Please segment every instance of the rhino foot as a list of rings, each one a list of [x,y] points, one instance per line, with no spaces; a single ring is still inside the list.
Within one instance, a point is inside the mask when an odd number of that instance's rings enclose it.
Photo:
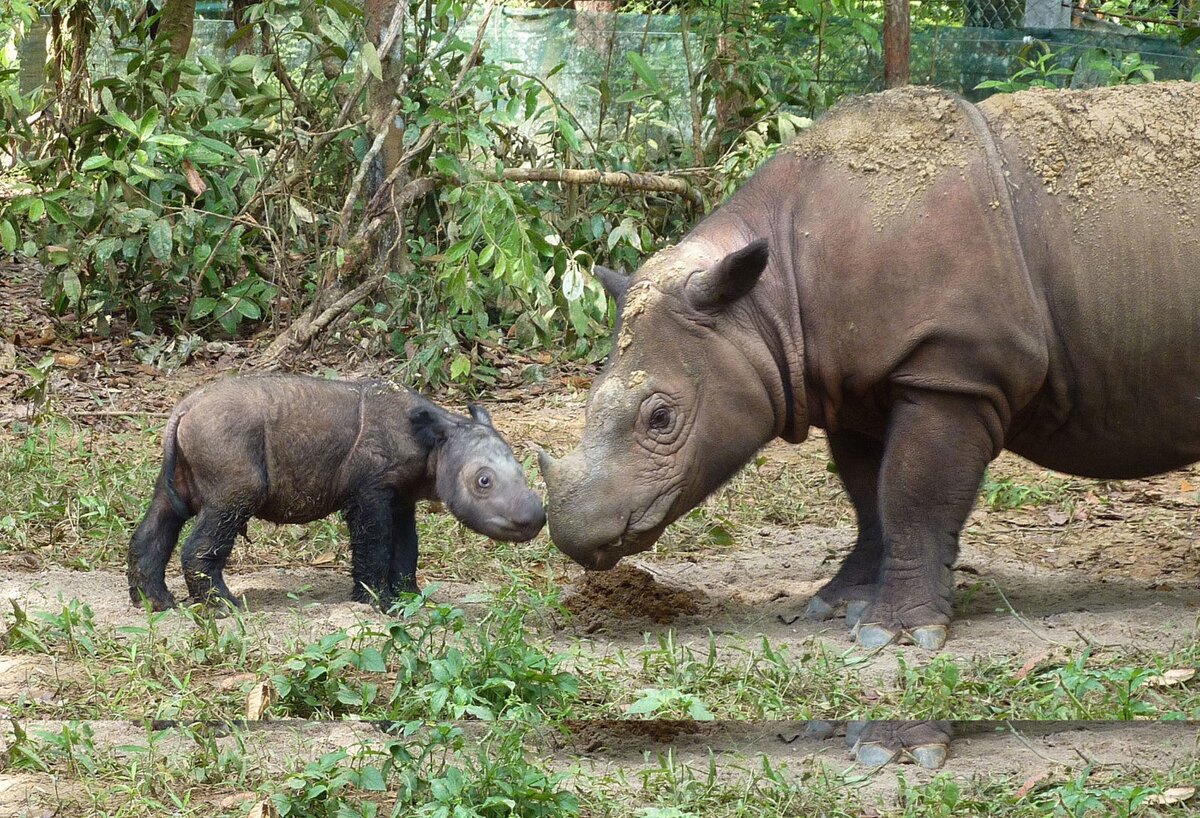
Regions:
[[[941,649],[947,640],[948,630],[945,625],[934,625],[918,627],[909,629],[891,630],[878,623],[860,623],[853,628],[857,642],[862,648],[875,649],[884,647],[894,642],[915,644],[923,649],[932,651]]]
[[[901,763],[914,763],[926,769],[940,769],[947,759],[950,737],[950,725],[945,722],[868,722],[858,729],[847,731],[848,739],[853,742],[853,750],[856,760],[865,766],[876,767],[895,761]]]
[[[846,614],[847,624],[852,628],[856,627],[859,623],[863,615],[870,603],[866,600],[854,600],[848,603]]]
[[[137,587],[130,587],[130,598],[133,605],[140,608],[148,601],[153,612],[161,612],[175,608],[177,603],[172,593],[164,587],[159,592],[147,591]]]
[[[864,610],[868,607],[876,592],[876,586],[872,584],[851,584],[835,579],[825,585],[810,599],[804,615],[808,620],[819,621],[835,618],[843,609],[851,627],[855,624]]]
[[[836,613],[836,608],[819,596],[813,596],[809,602],[805,612],[805,618],[814,621],[821,621],[830,619],[834,617]]]

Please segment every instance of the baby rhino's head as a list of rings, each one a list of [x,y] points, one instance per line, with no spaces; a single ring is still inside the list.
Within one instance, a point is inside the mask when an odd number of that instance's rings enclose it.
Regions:
[[[497,540],[519,542],[531,540],[545,524],[545,514],[541,498],[528,487],[524,471],[506,442],[493,427],[490,415],[478,404],[469,404],[470,420],[423,407],[413,410],[410,416],[414,435],[436,451],[436,494],[453,515],[474,531]]]

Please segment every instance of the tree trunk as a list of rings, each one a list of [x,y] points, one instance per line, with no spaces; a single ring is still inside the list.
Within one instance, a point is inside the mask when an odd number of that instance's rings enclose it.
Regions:
[[[182,60],[186,57],[192,38],[195,15],[196,0],[165,0],[162,7],[158,28],[158,39],[164,39],[169,43],[171,56],[176,60]]]
[[[403,33],[396,40],[389,53],[379,53],[382,79],[370,77],[367,84],[368,128],[372,138],[387,129],[381,149],[369,171],[364,191],[364,201],[370,201],[384,180],[392,171],[403,155],[403,129],[394,122],[389,122],[389,109],[398,89],[403,68],[402,59]],[[366,39],[377,48],[381,48],[384,34],[395,12],[397,3],[407,0],[366,0],[364,6]],[[397,236],[396,227],[384,231],[379,240],[380,248],[390,248]],[[407,180],[398,179],[398,188]]]
[[[910,76],[909,60],[910,50],[910,27],[909,0],[886,0],[884,26],[884,83],[886,88],[893,88],[909,84]]]

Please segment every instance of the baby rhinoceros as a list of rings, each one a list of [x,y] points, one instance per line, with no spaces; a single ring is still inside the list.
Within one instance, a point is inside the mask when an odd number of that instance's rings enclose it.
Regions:
[[[132,538],[128,559],[129,596],[135,605],[147,599],[156,611],[176,604],[164,581],[165,568],[186,520],[197,518],[181,554],[188,591],[198,601],[236,603],[222,576],[236,537],[253,517],[277,523],[306,523],[341,510],[350,530],[354,600],[365,602],[375,596],[385,610],[398,593],[415,591],[418,554],[414,504],[419,500],[439,500],[468,528],[497,540],[520,542],[534,538],[546,520],[541,499],[526,485],[525,474],[482,406],[469,405],[471,418],[454,415],[413,392],[382,381],[338,381],[291,375],[229,377],[186,396],[171,414],[163,434],[164,458],[149,510]]]

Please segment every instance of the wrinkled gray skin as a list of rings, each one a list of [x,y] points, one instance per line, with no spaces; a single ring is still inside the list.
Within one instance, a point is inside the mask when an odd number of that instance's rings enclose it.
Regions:
[[[826,430],[833,461],[857,512],[858,539],[834,578],[810,601],[809,616],[825,618],[844,608],[862,646],[874,648],[903,638],[933,650],[944,644],[952,613],[952,571],[961,532],[988,464],[1005,447],[1048,468],[1099,478],[1131,478],[1176,468],[1200,460],[1200,160],[1168,168],[1174,186],[1124,183],[1131,162],[1098,162],[1088,167],[1098,194],[1077,199],[1047,185],[1024,158],[1037,152],[999,108],[979,110],[964,101],[942,102],[960,117],[968,156],[959,166],[917,162],[934,173],[922,188],[881,161],[864,173],[855,153],[823,156],[783,150],[678,244],[651,257],[630,281],[610,271],[597,270],[621,310],[612,357],[590,391],[582,441],[560,461],[541,453],[551,539],[587,569],[610,569],[624,556],[649,549],[667,525],[703,500],[774,437],[802,442],[810,425]],[[1164,107],[1196,121],[1155,162],[1196,156],[1200,145],[1200,91],[1185,83],[1128,92],[1164,97]],[[894,218],[879,217],[892,201],[871,191],[917,196]],[[1135,117],[1120,138],[1142,153]],[[854,103],[869,115],[880,94]],[[1085,105],[1090,92],[1075,92],[1073,105]]]
[[[545,520],[541,499],[526,485],[525,474],[482,406],[470,405],[470,418],[454,415],[415,393],[380,381],[333,381],[289,374],[225,378],[188,395],[173,411],[164,430],[164,461],[148,512],[130,542],[128,572],[131,601],[139,606],[145,597],[157,611],[176,604],[164,581],[165,568],[187,518],[197,517],[181,554],[188,591],[198,601],[236,603],[222,576],[236,537],[253,517],[277,523],[306,523],[342,511],[351,532],[353,599],[368,603],[374,596],[385,610],[397,594],[415,591],[418,548],[414,506],[418,500],[439,500],[470,529],[498,540],[521,542],[535,537]]]

